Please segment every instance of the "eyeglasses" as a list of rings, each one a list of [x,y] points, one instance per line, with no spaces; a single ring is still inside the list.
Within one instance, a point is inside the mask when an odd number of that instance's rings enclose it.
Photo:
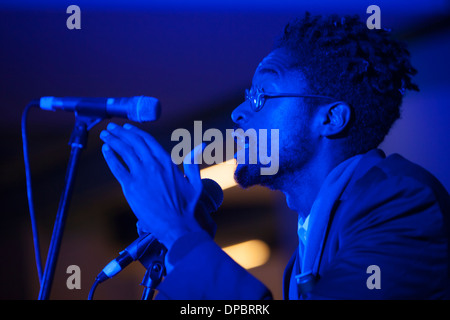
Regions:
[[[325,99],[329,100],[336,101],[336,99],[331,97],[316,95],[308,95],[292,93],[275,93],[265,92],[260,89],[255,89],[245,89],[245,100],[250,102],[251,107],[253,111],[257,112],[261,110],[267,98],[295,97],[304,98],[314,98]]]

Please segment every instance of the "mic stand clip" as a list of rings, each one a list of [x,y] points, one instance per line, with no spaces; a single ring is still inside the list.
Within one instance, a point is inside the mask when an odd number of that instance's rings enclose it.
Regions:
[[[144,288],[143,294],[141,300],[152,300],[154,296],[156,287],[159,285],[162,279],[166,272],[164,262],[166,252],[167,254],[167,249],[163,245],[156,241],[156,247],[150,250],[146,250],[139,260],[143,266],[147,269],[141,284]]]

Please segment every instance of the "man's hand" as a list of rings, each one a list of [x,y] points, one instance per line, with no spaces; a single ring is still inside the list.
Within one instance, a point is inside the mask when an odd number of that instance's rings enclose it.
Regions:
[[[102,148],[104,157],[111,171],[121,185],[126,199],[137,218],[142,229],[153,234],[169,249],[176,240],[187,233],[202,230],[194,217],[194,211],[202,190],[202,182],[200,176],[198,164],[185,164],[184,168],[186,176],[179,170],[165,151],[151,135],[129,124],[125,124],[123,127],[110,123],[105,131],[101,132],[100,137],[105,143]],[[192,152],[198,153],[200,147]],[[119,156],[124,162],[120,162]]]

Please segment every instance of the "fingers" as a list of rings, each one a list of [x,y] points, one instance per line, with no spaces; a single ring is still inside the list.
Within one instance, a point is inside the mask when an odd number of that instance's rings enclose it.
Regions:
[[[114,136],[118,138],[131,147],[133,150],[128,151],[134,151],[135,155],[142,161],[147,161],[151,154],[150,150],[142,137],[134,133],[129,130],[127,130],[120,126],[113,123],[109,123],[107,127],[107,132],[111,133]]]
[[[129,177],[129,173],[128,171],[122,164],[114,153],[112,149],[106,144],[105,143],[102,147],[102,151],[105,159],[112,173],[119,182],[126,182]]]
[[[129,144],[125,142],[121,139],[112,134],[108,131],[102,131],[100,134],[100,138],[112,149],[117,152],[117,154],[121,156],[123,160],[131,171],[136,165],[136,163],[140,161],[133,149]]]
[[[113,152],[114,157],[112,161],[117,160],[118,164],[114,163],[115,168],[121,163],[117,158],[117,154],[121,157],[130,170],[130,173],[142,174],[144,168],[152,170],[163,170],[166,165],[167,158],[163,156],[168,156],[160,145],[156,141],[152,136],[131,125],[125,125],[122,127],[113,123],[107,125],[107,129],[101,132],[100,137],[109,147],[117,153],[116,156]]]
[[[200,170],[198,163],[200,163],[199,159],[201,159],[202,154],[206,144],[202,143],[194,148],[185,158],[183,161],[184,172],[190,183],[193,185],[194,189],[201,192],[203,186],[201,181]]]
[[[124,124],[123,128],[132,133],[138,136],[144,141],[154,157],[161,160],[162,162],[170,160],[171,162],[171,159],[169,155],[164,149],[156,140],[154,137],[153,137],[148,133],[132,125],[127,123],[128,124]]]

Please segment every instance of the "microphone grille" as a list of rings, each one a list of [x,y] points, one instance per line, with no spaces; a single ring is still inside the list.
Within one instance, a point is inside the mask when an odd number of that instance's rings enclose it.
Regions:
[[[153,97],[141,96],[131,97],[130,109],[129,107],[128,112],[128,118],[133,121],[139,122],[143,122],[154,121],[159,119],[161,112],[161,108],[160,101]]]
[[[202,179],[203,189],[202,193],[200,197],[200,201],[207,206],[207,212],[214,212],[218,210],[223,201],[224,196],[223,191],[219,184],[215,181],[211,179],[206,178]]]

